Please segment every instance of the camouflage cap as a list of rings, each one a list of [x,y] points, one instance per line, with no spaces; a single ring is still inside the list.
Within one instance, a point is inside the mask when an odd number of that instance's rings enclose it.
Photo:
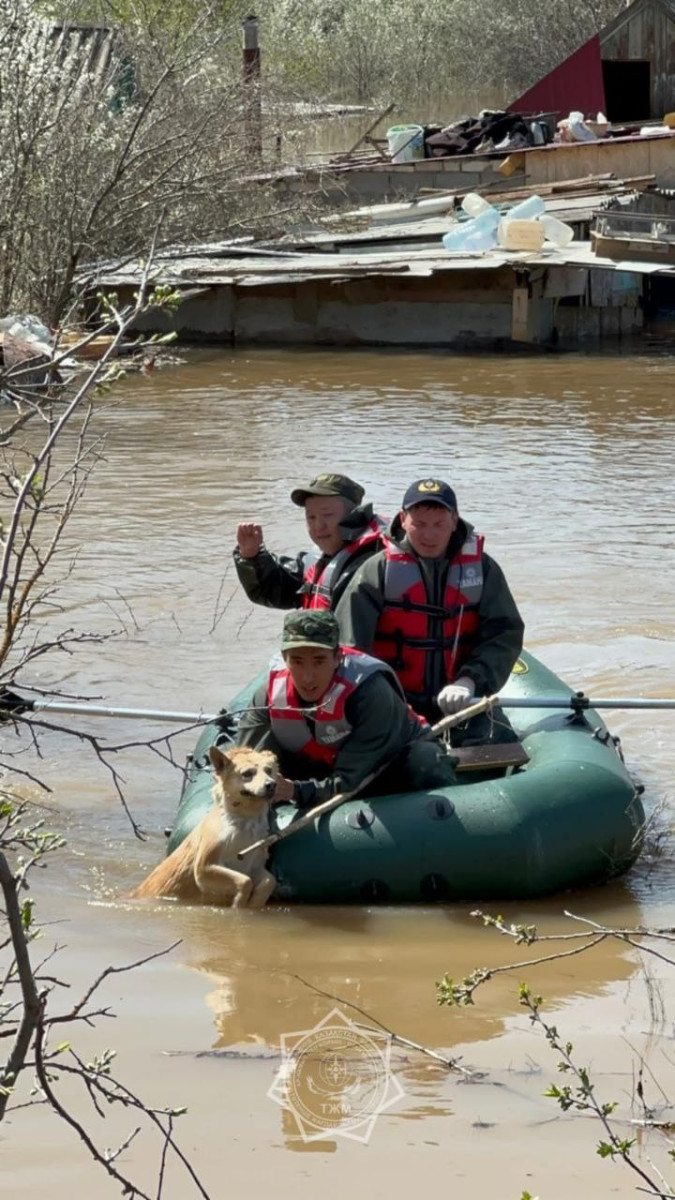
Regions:
[[[311,646],[336,650],[339,645],[339,626],[333,612],[321,610],[295,610],[286,614],[283,625],[281,651],[307,646]]]
[[[324,473],[314,477],[308,485],[294,489],[291,493],[291,500],[295,504],[303,508],[309,496],[340,497],[357,505],[361,503],[365,494],[365,489],[360,485],[345,475],[332,473]]]

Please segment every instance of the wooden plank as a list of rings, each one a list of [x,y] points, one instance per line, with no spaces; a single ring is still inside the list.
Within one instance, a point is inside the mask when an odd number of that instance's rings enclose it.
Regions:
[[[614,236],[606,237],[592,233],[592,243],[594,252],[599,256],[634,262],[644,261],[665,263],[675,265],[675,243],[662,243],[649,239],[640,239],[632,235],[625,237]]]
[[[582,267],[550,267],[547,273],[544,289],[544,297],[549,299],[554,298],[564,298],[585,295],[588,279],[588,271]]]
[[[451,755],[458,760],[455,768],[457,772],[492,770],[523,766],[530,761],[529,756],[520,742],[515,743],[495,744],[457,748],[451,747]]]

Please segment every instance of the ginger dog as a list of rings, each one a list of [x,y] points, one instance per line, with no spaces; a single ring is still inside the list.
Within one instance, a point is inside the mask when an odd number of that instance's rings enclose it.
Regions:
[[[254,851],[239,863],[237,853],[269,833],[269,807],[276,788],[278,769],[276,757],[269,751],[258,751],[248,747],[237,747],[224,752],[212,745],[209,754],[215,777],[212,809],[170,856],[160,863],[132,894],[132,898],[171,897],[187,902],[236,907],[262,908],[274,890],[277,881],[265,868],[267,850]]]

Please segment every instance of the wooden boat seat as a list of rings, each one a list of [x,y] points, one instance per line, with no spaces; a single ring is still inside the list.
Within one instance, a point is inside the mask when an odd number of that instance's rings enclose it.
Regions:
[[[529,755],[520,742],[502,744],[475,746],[460,748],[453,747],[450,752],[453,757],[459,760],[455,768],[458,773],[462,772],[491,770],[520,767],[529,762]]]

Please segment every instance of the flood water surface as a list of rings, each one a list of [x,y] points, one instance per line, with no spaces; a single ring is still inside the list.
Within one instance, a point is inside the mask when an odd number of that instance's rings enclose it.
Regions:
[[[258,915],[130,902],[122,897],[161,856],[180,790],[181,774],[156,752],[133,746],[116,757],[127,803],[149,838],[135,839],[108,772],[67,730],[65,716],[44,742],[39,774],[54,790],[33,796],[68,843],[32,884],[48,947],[58,941],[57,975],[71,986],[53,1002],[66,1010],[105,966],[134,963],[179,941],[171,953],[105,981],[99,1001],[118,1015],[70,1037],[83,1056],[115,1046],[119,1078],[154,1105],[188,1105],[176,1134],[211,1196],[342,1197],[347,1190],[396,1199],[427,1187],[485,1199],[538,1194],[542,1200],[635,1195],[631,1171],[594,1153],[602,1131],[589,1116],[562,1113],[542,1092],[558,1079],[557,1058],[517,1002],[521,977],[545,997],[546,1011],[597,1078],[602,1100],[620,1100],[620,1136],[633,1136],[634,1052],[648,1055],[653,1105],[675,1094],[671,983],[668,965],[653,961],[647,981],[638,955],[617,938],[607,938],[591,952],[495,976],[477,992],[475,1005],[451,1010],[437,1005],[435,981],[546,954],[549,944],[525,948],[487,928],[464,906],[368,909],[277,907]],[[673,462],[675,458],[675,365],[669,356],[460,357],[429,353],[269,351],[185,351],[183,365],[124,381],[95,418],[106,447],[67,535],[80,556],[63,586],[55,624],[114,638],[82,645],[67,661],[42,662],[34,683],[124,706],[213,711],[260,669],[277,643],[281,614],[250,605],[237,586],[231,555],[238,520],[260,520],[269,549],[290,554],[307,545],[302,512],[290,503],[288,492],[320,471],[344,471],[364,484],[378,511],[393,516],[408,482],[433,474],[454,484],[462,513],[485,534],[487,551],[502,565],[527,624],[526,645],[572,685],[597,696],[673,696]],[[380,1115],[367,1143],[326,1132],[319,1142],[303,1142],[294,1119],[266,1094],[276,1079],[284,1036],[316,1026],[336,1007],[359,1021],[372,1020],[484,1073],[473,1081],[406,1046],[392,1047],[390,1068],[402,1094]],[[76,1177],[86,1193],[115,1196],[120,1189],[92,1166],[76,1136],[43,1107],[19,1109],[0,1127],[0,1187],[12,1197],[71,1197]],[[667,841],[665,853],[647,855],[626,877],[604,888],[500,908],[505,919],[550,933],[579,931],[564,911],[619,929],[674,924],[675,873]],[[675,822],[675,714],[628,710],[607,717],[645,791],[657,833]],[[154,1195],[161,1142],[138,1138],[120,1157],[120,1167]],[[167,727],[90,720],[83,728],[122,744],[160,736]],[[88,1118],[101,1145],[114,1146],[138,1124],[130,1114]],[[164,1195],[191,1196],[187,1176],[172,1168]],[[181,763],[195,741],[192,733],[177,738],[173,753]],[[665,1141],[647,1147],[664,1169]],[[72,1092],[81,1116],[87,1100]]]

